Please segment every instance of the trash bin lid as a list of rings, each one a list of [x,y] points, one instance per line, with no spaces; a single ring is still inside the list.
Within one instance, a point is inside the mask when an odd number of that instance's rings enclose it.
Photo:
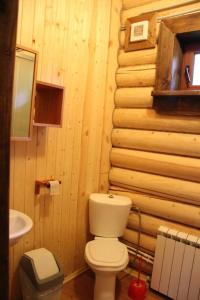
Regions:
[[[37,249],[24,253],[24,254],[21,259],[20,264],[24,271],[32,282],[32,283],[36,289],[41,290],[46,290],[55,286],[63,282],[64,276],[63,272],[60,267],[53,254],[48,250],[44,248],[39,248],[41,249]]]
[[[38,277],[40,281],[47,278],[58,273],[59,273],[59,269],[54,257],[52,253],[46,249],[44,248],[39,248],[41,249],[37,249],[37,251],[33,250],[25,253],[25,255],[32,259]]]

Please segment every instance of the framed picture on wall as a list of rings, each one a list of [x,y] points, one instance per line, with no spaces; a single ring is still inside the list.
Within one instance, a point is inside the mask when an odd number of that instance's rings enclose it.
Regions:
[[[154,48],[156,44],[156,14],[154,13],[150,13],[139,16],[130,18],[128,18],[126,23],[125,44],[125,51],[131,51],[150,48]]]

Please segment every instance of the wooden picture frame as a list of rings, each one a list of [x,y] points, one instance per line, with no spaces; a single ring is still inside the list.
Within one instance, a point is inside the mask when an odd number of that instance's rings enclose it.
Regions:
[[[144,14],[140,16],[128,18],[126,22],[125,44],[125,52],[138,50],[143,49],[154,48],[156,44],[156,14],[154,13],[147,13],[149,14]],[[133,29],[135,32],[135,38],[134,36]]]

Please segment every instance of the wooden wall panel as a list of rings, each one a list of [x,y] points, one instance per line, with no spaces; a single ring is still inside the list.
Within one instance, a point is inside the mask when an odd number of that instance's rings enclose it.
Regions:
[[[116,82],[114,76],[113,78],[113,73],[115,73],[118,65],[116,58],[118,53],[119,45],[119,41],[118,37],[119,35],[120,21],[119,17],[122,6],[122,0],[114,0],[111,10],[111,18],[109,47],[108,58],[108,67],[106,89],[106,93],[105,97],[106,97],[104,109],[105,113],[104,112],[103,133],[101,159],[100,182],[99,180],[100,192],[107,192],[109,187],[108,176],[109,171],[110,167],[110,162],[109,157],[112,146],[111,139],[111,133],[113,125],[111,112],[113,111],[114,105],[114,98],[116,90]]]
[[[37,79],[47,82],[65,86],[63,121],[63,128],[34,128],[32,141],[28,143],[16,142],[11,144],[11,188],[10,207],[26,213],[33,219],[34,225],[33,230],[28,234],[16,245],[10,248],[10,254],[11,262],[10,267],[11,299],[16,300],[20,299],[18,276],[16,271],[21,255],[26,251],[44,246],[54,253],[64,268],[65,277],[82,270],[85,266],[83,254],[86,240],[88,239],[88,194],[108,189],[109,153],[109,145],[107,141],[112,127],[112,111],[115,86],[115,74],[117,66],[118,36],[120,21],[121,0],[116,1],[108,0],[99,1],[89,0],[76,0],[72,1],[56,0],[33,0],[27,1],[21,0],[19,4],[19,10],[17,40],[18,44],[37,50],[39,55]],[[47,189],[42,189],[39,196],[34,196],[34,184],[36,179],[46,179],[53,178],[61,180],[60,196],[50,197]]]
[[[157,42],[158,42],[160,22],[163,18],[195,12],[200,9],[199,1],[187,0],[180,1],[162,0],[143,0],[139,1],[123,0],[123,7],[121,15],[121,31],[119,37],[120,48],[118,56],[119,69],[116,74],[117,89],[115,95],[115,108],[113,113],[112,150],[110,155],[112,168],[109,175],[110,181],[110,193],[129,196],[133,202],[133,206],[137,206],[141,210],[142,232],[140,246],[148,253],[155,253],[156,235],[159,226],[164,225],[200,236],[200,217],[199,212],[200,202],[199,193],[200,151],[199,120],[195,117],[161,115],[153,110],[151,92],[153,88],[155,76],[157,48],[140,50],[126,53],[124,50],[125,28],[127,18],[150,12],[157,12]],[[138,218],[137,214],[131,214],[123,239],[130,245],[136,246],[138,239]]]

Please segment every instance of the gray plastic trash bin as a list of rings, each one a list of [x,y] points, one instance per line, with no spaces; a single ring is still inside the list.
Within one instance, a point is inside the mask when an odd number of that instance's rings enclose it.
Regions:
[[[41,248],[24,253],[21,259],[19,271],[20,271],[20,278],[23,296],[23,300],[59,300],[61,296],[62,286],[63,286],[64,274],[54,256],[51,252],[44,248]]]

